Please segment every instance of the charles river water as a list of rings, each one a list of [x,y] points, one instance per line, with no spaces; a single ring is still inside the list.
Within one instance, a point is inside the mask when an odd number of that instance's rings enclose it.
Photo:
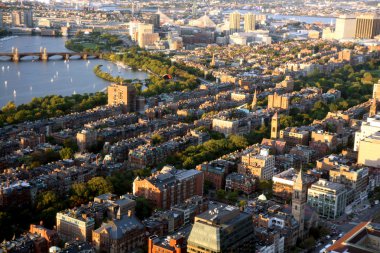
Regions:
[[[82,60],[80,59],[72,59],[66,62],[57,56],[53,56],[49,61],[45,62],[31,59],[33,57],[27,57],[19,62],[15,63],[5,59],[0,59],[0,108],[10,101],[14,101],[17,105],[30,102],[33,97],[42,97],[48,95],[61,95],[66,96],[74,94],[92,93],[104,90],[109,83],[97,77],[93,72],[93,68],[99,64],[103,65],[102,69],[114,75],[129,79],[143,79],[147,78],[146,72],[134,71],[127,68],[123,68],[105,60],[95,59]],[[48,52],[70,52],[64,47],[66,38],[58,37],[23,36],[0,38],[0,52],[11,52],[13,47],[18,49],[19,52],[40,52],[40,48],[46,48]]]

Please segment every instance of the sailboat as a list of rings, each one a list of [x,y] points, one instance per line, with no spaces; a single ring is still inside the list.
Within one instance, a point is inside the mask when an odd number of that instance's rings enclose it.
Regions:
[[[16,97],[16,90],[13,91],[13,96]]]
[[[4,85],[6,89],[7,87],[7,81],[4,81]]]
[[[31,92],[33,88],[31,87],[33,86],[30,86],[30,90]]]

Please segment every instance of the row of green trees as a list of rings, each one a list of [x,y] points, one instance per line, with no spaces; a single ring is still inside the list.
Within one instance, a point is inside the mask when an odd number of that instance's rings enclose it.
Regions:
[[[97,77],[101,78],[107,81],[117,83],[121,83],[125,80],[122,77],[118,76],[115,77],[113,76],[109,73],[102,70],[101,67],[104,65],[99,64],[94,67],[93,71]]]
[[[289,115],[283,115],[280,119],[281,128],[311,124],[314,119],[322,120],[326,116],[328,112],[335,112],[339,110],[346,110],[351,107],[364,102],[371,98],[374,84],[380,78],[380,60],[374,59],[364,64],[361,64],[356,66],[346,65],[342,68],[336,70],[328,77],[321,73],[315,73],[307,77],[302,78],[295,81],[295,89],[299,90],[299,89],[307,87],[320,87],[325,92],[333,88],[339,90],[341,93],[341,98],[328,103],[321,101],[317,101],[309,112],[305,113],[301,113],[297,108],[290,109]]]
[[[0,111],[0,125],[18,123],[46,118],[61,116],[73,112],[80,112],[101,105],[105,105],[107,102],[107,94],[100,92],[93,94],[82,94],[84,95],[77,94],[70,96],[64,96],[52,95],[39,98],[33,98],[31,102],[17,106],[12,102],[7,103]]]
[[[73,51],[79,52],[98,53],[106,51],[110,51],[114,47],[122,45],[122,42],[117,35],[107,34],[109,33],[103,33],[96,31],[86,34],[82,32],[78,32],[73,38],[65,42],[65,47]]]
[[[111,54],[105,55],[105,58],[114,62],[121,62],[135,70],[140,69],[146,71],[151,74],[150,76],[150,80],[145,90],[141,91],[141,94],[145,96],[150,96],[177,91],[183,91],[195,89],[199,84],[199,82],[196,75],[201,75],[200,71],[189,67],[182,66],[178,64],[174,64],[165,56],[161,54],[154,54],[132,47],[122,54]],[[174,79],[164,79],[163,76],[167,74],[171,75]]]
[[[226,154],[245,148],[249,145],[259,142],[265,137],[269,137],[269,133],[268,129],[264,126],[258,130],[254,130],[250,133],[244,136],[235,135],[231,135],[226,138],[223,135],[217,134],[210,135],[214,137],[214,138],[200,145],[195,146],[191,146],[187,148],[182,152],[178,152],[174,154],[167,159],[166,163],[174,165],[178,168],[182,168],[189,169],[193,168],[197,165],[202,163],[206,161],[210,161],[218,158]]]

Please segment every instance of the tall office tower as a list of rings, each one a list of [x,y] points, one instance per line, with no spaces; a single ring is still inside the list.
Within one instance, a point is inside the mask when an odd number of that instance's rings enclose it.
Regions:
[[[25,9],[23,12],[23,20],[24,18],[23,22],[24,26],[31,28],[33,28],[33,10],[31,9]]]
[[[151,15],[150,18],[150,24],[153,24],[154,28],[158,29],[160,26],[160,15],[155,13]]]
[[[356,22],[356,31],[355,36],[356,38],[365,39],[372,39],[376,36],[380,34],[380,17],[375,15],[362,15],[357,17]]]
[[[255,18],[256,20],[255,14],[249,13],[248,13],[244,15],[244,31],[247,32],[254,31],[255,29]]]
[[[299,225],[299,230],[298,237],[302,239],[304,234],[305,209],[305,206],[307,202],[307,185],[304,180],[303,175],[302,168],[301,168],[293,187],[292,204],[292,213],[295,219],[298,221]]]
[[[229,19],[229,29],[231,34],[235,32],[239,32],[240,30],[240,21],[241,17],[240,13],[236,12],[234,12],[230,14]]]
[[[337,39],[348,39],[353,38],[355,37],[356,27],[356,19],[354,16],[342,15],[343,16],[339,16],[336,20],[335,31],[334,38]]]
[[[12,11],[11,18],[12,16],[12,25],[13,27],[18,26],[20,26],[22,23],[21,16],[19,11],[15,10],[16,11]]]
[[[122,105],[125,112],[135,112],[136,110],[136,89],[133,85],[127,84],[128,85],[111,84],[108,88],[108,105]]]
[[[373,89],[373,98],[379,101],[380,101],[380,81],[379,79],[378,83],[375,83]]]
[[[271,123],[271,139],[275,139],[279,138],[280,119],[279,119],[277,111],[272,118]]]
[[[3,12],[4,11],[0,10],[0,28],[3,28]]]

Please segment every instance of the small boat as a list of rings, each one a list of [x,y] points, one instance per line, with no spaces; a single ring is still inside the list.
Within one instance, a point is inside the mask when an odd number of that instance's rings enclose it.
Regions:
[[[70,80],[71,84],[73,81],[71,77]]]
[[[7,66],[7,70],[9,70],[10,66]]]
[[[69,64],[67,64],[67,69],[69,69]]]
[[[30,90],[31,92],[33,88],[31,87],[33,86],[30,86]]]
[[[20,75],[20,71],[19,70],[17,74],[18,74],[19,77]]]
[[[16,97],[16,90],[13,91],[13,96]]]
[[[5,81],[4,80],[4,85],[6,89],[7,87],[7,83],[9,82]]]
[[[59,74],[57,70],[56,75],[58,78],[58,74]]]
[[[53,77],[51,80],[51,83],[55,82],[54,81]]]
[[[74,90],[73,94],[76,95],[76,91]]]
[[[3,67],[2,65],[2,71],[6,70],[5,69],[4,65]]]

